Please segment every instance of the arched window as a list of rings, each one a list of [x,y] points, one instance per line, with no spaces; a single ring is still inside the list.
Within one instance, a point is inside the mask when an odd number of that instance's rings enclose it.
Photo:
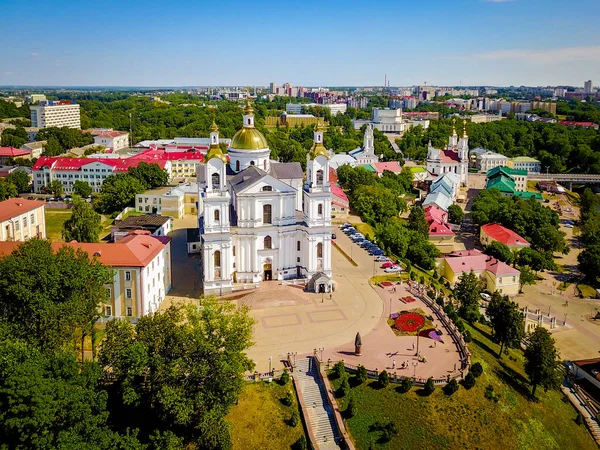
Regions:
[[[300,251],[301,249],[301,241],[298,240],[297,243],[297,251]]]
[[[272,222],[272,206],[269,204],[265,204],[267,205],[263,205],[263,223],[266,224],[271,224]]]
[[[323,185],[323,171],[322,169],[318,169],[316,175],[316,181],[317,185]]]
[[[219,210],[215,210],[214,213],[214,221],[215,223],[219,223],[220,221],[220,212]]]
[[[322,216],[323,214],[323,204],[318,204],[318,211],[317,211],[319,216]]]
[[[322,258],[323,256],[323,245],[322,243],[318,243],[317,246],[317,258]]]
[[[264,159],[263,166],[264,171],[267,171],[267,161],[265,160]]]
[[[213,255],[214,271],[214,278],[216,279],[220,279],[221,277],[221,253],[218,249],[217,251],[215,251]]]
[[[262,191],[268,191],[268,192],[272,191],[272,186],[263,186],[262,189]]]
[[[238,161],[240,160],[236,161],[236,172],[239,172],[240,170],[240,161]]]
[[[272,247],[272,239],[270,236],[266,236],[264,239],[264,249],[271,249]]]
[[[213,173],[211,177],[212,183],[212,188],[215,189],[219,189],[220,187],[220,175],[217,173]]]

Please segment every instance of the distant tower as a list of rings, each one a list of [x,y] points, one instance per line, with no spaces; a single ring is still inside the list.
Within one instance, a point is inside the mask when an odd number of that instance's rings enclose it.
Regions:
[[[592,81],[593,80],[589,80],[584,82],[584,92],[587,93],[592,93],[593,88]]]
[[[385,74],[384,77],[384,88],[387,87],[387,74]]]
[[[452,135],[449,139],[449,142],[448,149],[455,150],[457,149],[458,141],[458,139],[455,126],[455,119],[452,120],[453,125],[452,130]]]

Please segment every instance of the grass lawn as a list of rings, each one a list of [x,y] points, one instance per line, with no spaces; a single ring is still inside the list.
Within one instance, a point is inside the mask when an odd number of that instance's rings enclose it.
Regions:
[[[382,282],[387,281],[396,283],[400,281],[406,282],[409,278],[409,275],[405,272],[398,274],[392,274],[378,275],[371,277],[370,282],[371,284],[376,285]]]
[[[62,236],[62,231],[64,222],[71,216],[72,212],[70,209],[50,209],[46,208],[45,211],[46,233],[48,238],[53,241],[63,241]]]
[[[237,404],[228,414],[227,419],[232,425],[232,434],[233,450],[259,449],[264,450],[278,450],[289,449],[304,434],[304,430],[301,418],[297,426],[292,428],[289,424],[289,420],[294,410],[300,414],[295,394],[292,406],[285,406],[281,401],[289,390],[293,391],[293,386],[291,382],[284,387],[277,383],[258,382],[246,384]]]
[[[439,386],[431,396],[425,396],[420,388],[415,387],[408,393],[400,393],[397,385],[391,384],[386,388],[380,388],[376,380],[371,380],[362,385],[351,389],[357,408],[357,415],[347,420],[347,425],[358,450],[367,450],[372,441],[377,449],[421,450],[426,449],[537,449],[598,449],[584,425],[578,426],[574,420],[577,414],[571,404],[562,401],[562,394],[558,391],[545,392],[538,387],[538,402],[530,401],[529,390],[523,370],[523,353],[519,350],[512,350],[499,361],[496,356],[499,347],[490,341],[489,330],[481,325],[481,329],[468,327],[475,339],[469,345],[473,362],[481,362],[484,372],[473,389],[467,390],[463,386],[451,396],[446,396]],[[391,421],[397,425],[399,432],[388,442],[381,442],[381,432],[372,430],[372,426],[378,421],[384,423]],[[497,403],[485,398],[485,388],[491,384],[499,398]],[[342,410],[346,408],[349,396],[338,400]],[[334,379],[333,383],[336,389],[340,382]]]
[[[359,223],[361,224],[353,224],[357,231],[365,236],[369,235],[372,240],[374,236],[375,235],[374,230],[369,224],[363,223]]]
[[[577,285],[577,288],[580,293],[583,297],[591,298],[595,298],[596,296],[596,290],[592,287],[588,285],[581,283]]]

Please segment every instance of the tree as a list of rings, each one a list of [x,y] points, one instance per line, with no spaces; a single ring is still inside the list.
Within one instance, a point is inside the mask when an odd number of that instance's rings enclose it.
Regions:
[[[536,277],[534,273],[527,267],[521,267],[520,270],[520,276],[519,280],[520,284],[519,293],[522,293],[523,286],[526,285],[534,285],[536,282]]]
[[[64,240],[67,242],[74,240],[78,242],[88,243],[93,242],[98,242],[99,236],[102,230],[101,220],[101,216],[91,209],[90,205],[78,196],[73,197],[73,206],[71,216],[64,222],[62,234]]]
[[[546,390],[560,387],[561,377],[560,370],[558,370],[560,362],[558,358],[558,352],[554,344],[554,340],[548,331],[543,327],[536,327],[530,338],[524,353],[525,361],[524,370],[529,377],[532,388],[532,395],[535,399],[535,393],[538,386],[542,386]]]
[[[412,387],[412,382],[410,378],[407,377],[403,379],[400,384],[401,391],[404,393],[409,392]]]
[[[508,246],[501,242],[497,241],[492,241],[485,249],[485,253],[495,258],[508,264],[512,263],[514,257],[513,253]]]
[[[479,317],[479,299],[481,291],[481,284],[477,275],[472,270],[468,273],[465,272],[460,275],[459,279],[454,288],[454,294],[460,303],[458,310],[459,315],[469,322],[475,322]]]
[[[64,191],[63,186],[60,180],[56,179],[55,179],[50,182],[50,183],[48,187],[48,191],[54,196],[56,197],[60,197],[63,195]]]
[[[106,298],[106,284],[112,283],[112,272],[96,260],[90,260],[91,255],[67,245],[61,247],[54,251],[49,240],[32,239],[21,244],[10,254],[0,259],[0,296],[2,303],[0,310],[0,318],[10,325],[11,332],[17,337],[21,338],[34,345],[47,349],[63,348],[73,342],[75,331],[87,326],[98,318],[100,306]]]
[[[212,297],[201,298],[200,305],[172,306],[165,311],[142,317],[135,326],[127,321],[112,321],[108,323],[99,361],[116,388],[115,406],[131,424],[145,432],[156,429],[169,429],[197,448],[210,449],[227,448],[230,444],[230,433],[224,418],[242,391],[244,374],[255,366],[245,353],[251,345],[253,321],[246,306],[239,308],[229,303],[220,303]]]
[[[359,365],[358,368],[356,377],[359,383],[362,384],[367,381],[368,377],[367,369],[363,365]]]
[[[153,189],[157,187],[166,185],[168,181],[168,174],[166,170],[162,169],[155,163],[149,164],[145,162],[141,162],[135,167],[128,167],[128,173],[133,177],[138,179],[143,185],[145,189]]]
[[[56,138],[52,136],[48,139],[46,144],[43,148],[43,155],[51,157],[60,155],[64,153],[65,149],[61,146],[59,142]]]
[[[13,184],[4,179],[0,179],[0,201],[6,200],[10,198],[17,197],[18,193],[16,186]]]
[[[431,395],[435,390],[435,386],[434,381],[432,377],[429,377],[424,387],[424,391],[426,395]]]
[[[357,411],[357,406],[354,397],[350,397],[345,411],[346,415],[350,418],[355,416]]]
[[[600,273],[600,244],[593,244],[586,247],[578,256],[578,267],[580,271],[584,274],[585,278],[591,281],[595,282],[595,281]]]
[[[465,377],[463,381],[463,385],[467,390],[470,389],[475,386],[476,382],[477,381],[475,376],[470,372],[465,376]]]
[[[480,362],[476,362],[471,366],[470,371],[472,373],[475,378],[479,378],[483,373],[483,368]]]
[[[385,370],[383,370],[383,371],[379,373],[378,379],[380,386],[385,387],[389,385],[390,381],[390,377],[387,371]]]
[[[73,185],[73,194],[81,196],[83,198],[87,198],[91,196],[93,190],[89,183],[83,180],[76,180]]]
[[[124,208],[133,204],[136,194],[144,192],[144,186],[138,179],[128,174],[109,175],[102,185],[102,189],[95,206],[101,212],[109,213],[113,212],[120,211]]]
[[[497,292],[493,292],[487,311],[487,312],[493,332],[494,341],[500,344],[499,356],[501,359],[504,346],[511,348],[517,347],[520,343],[523,337],[523,318],[518,306],[515,302],[510,301],[509,296],[503,296]]]
[[[458,382],[457,382],[455,378],[452,378],[446,385],[443,389],[445,394],[447,395],[451,395],[455,393],[459,388]]]
[[[464,212],[460,206],[456,204],[453,204],[448,207],[448,221],[451,223],[455,224],[459,224],[463,221],[464,217]]]
[[[413,206],[410,212],[408,219],[408,225],[409,229],[414,230],[420,234],[428,238],[429,236],[429,227],[426,222],[424,210],[421,206]]]
[[[23,170],[16,170],[8,175],[6,178],[6,181],[13,184],[16,188],[19,193],[25,193],[30,191],[30,186],[29,175]]]

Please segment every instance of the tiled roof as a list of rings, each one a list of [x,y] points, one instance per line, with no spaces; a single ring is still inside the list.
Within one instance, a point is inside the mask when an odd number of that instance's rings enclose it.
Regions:
[[[342,189],[342,188],[337,185],[333,184],[331,184],[331,189],[333,196],[337,197],[341,199],[346,203],[350,202],[347,196]]]
[[[427,223],[431,223],[435,221],[442,223],[448,222],[446,221],[448,216],[447,212],[442,209],[436,204],[429,204],[425,209],[425,216]]]
[[[567,126],[573,126],[592,127],[599,127],[599,125],[593,122],[589,122],[569,121],[564,120],[559,122],[559,124]]]
[[[395,161],[391,161],[387,162],[380,162],[374,163],[374,167],[377,172],[378,173],[382,173],[386,170],[390,171],[394,173],[399,173],[402,171],[402,167],[400,166],[399,162]]]
[[[40,201],[29,200],[21,198],[13,198],[0,202],[0,222],[2,222],[19,215],[30,211],[38,208],[45,205],[45,203]]]
[[[197,150],[191,149],[187,151],[166,151],[162,149],[150,149],[133,156],[128,159],[141,160],[148,162],[158,160],[167,160],[171,161],[176,160],[197,160],[201,163],[204,159],[205,154]]]
[[[505,263],[485,254],[479,254],[481,255],[447,257],[445,260],[455,274],[460,273],[469,272],[472,270],[476,273],[481,273],[485,270],[497,275],[519,275],[520,271],[511,267]]]
[[[440,152],[440,156],[441,162],[446,163],[459,162],[458,153],[452,150],[443,150]]]
[[[436,220],[429,223],[429,235],[437,236],[441,236],[445,235],[450,236],[454,235],[454,233],[449,227],[447,223]]]
[[[80,170],[84,165],[97,162],[101,163],[112,168],[113,172],[127,172],[129,167],[136,167],[141,162],[152,163],[156,163],[160,168],[164,169],[166,165],[166,160],[143,159],[133,158],[122,159],[106,158],[78,158],[56,157],[48,157],[42,156],[37,161],[32,168],[32,170],[40,170],[47,165],[53,170],[60,170],[69,171]]]
[[[500,242],[504,244],[509,246],[520,245],[529,246],[529,243],[522,237],[515,232],[499,224],[486,224],[481,227],[481,232],[485,234],[492,239]]]
[[[20,157],[29,155],[29,152],[25,150],[18,149],[13,147],[0,147],[0,157]]]

